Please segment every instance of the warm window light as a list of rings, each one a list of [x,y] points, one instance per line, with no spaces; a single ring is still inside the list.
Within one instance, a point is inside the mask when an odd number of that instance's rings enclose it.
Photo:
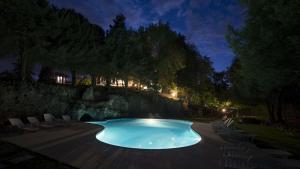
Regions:
[[[57,76],[57,83],[63,83],[63,77],[61,76]]]
[[[225,113],[226,111],[225,107],[224,109],[223,107],[222,112]]]
[[[120,85],[122,85],[123,81],[124,80],[117,80],[117,84]]]
[[[177,92],[175,91],[171,91],[171,96],[175,98],[176,96],[177,98]]]
[[[144,86],[143,89],[146,90],[147,90],[147,86]]]
[[[132,80],[129,80],[128,83],[128,87],[132,87],[134,84]]]

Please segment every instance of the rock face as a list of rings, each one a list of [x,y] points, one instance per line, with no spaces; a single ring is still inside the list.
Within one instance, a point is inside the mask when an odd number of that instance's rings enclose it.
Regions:
[[[143,117],[147,118],[150,117],[156,117],[169,118],[176,117],[184,115],[184,110],[181,102],[179,101],[173,100],[159,96],[152,96],[134,95],[130,95],[132,96],[128,96],[128,110],[132,116]]]
[[[122,112],[127,112],[128,110],[128,102],[124,97],[115,95],[111,95],[110,97],[106,108],[113,111]]]
[[[107,118],[111,118],[120,117],[127,115],[128,109],[128,103],[125,99],[124,97],[112,95],[113,96],[110,96],[108,101],[98,102],[81,101],[77,103],[76,104],[73,109],[72,114],[74,119],[81,120],[82,116],[88,115],[94,119],[97,120],[102,120]]]
[[[88,87],[84,93],[83,92],[82,99],[85,100],[94,100],[94,91],[93,87],[89,87],[89,89]]]

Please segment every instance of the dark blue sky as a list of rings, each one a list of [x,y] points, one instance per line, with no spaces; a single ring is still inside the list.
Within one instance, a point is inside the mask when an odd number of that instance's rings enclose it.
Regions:
[[[122,13],[127,17],[127,25],[133,28],[137,28],[141,25],[146,26],[151,23],[161,20],[168,22],[172,28],[174,30],[186,36],[188,41],[196,45],[201,54],[210,57],[213,63],[213,67],[218,71],[224,70],[230,65],[234,55],[231,49],[229,48],[224,36],[225,36],[227,25],[230,24],[236,27],[241,27],[243,24],[244,9],[238,4],[237,0],[50,0],[51,3],[60,8],[72,8],[82,14],[92,22],[101,26],[106,30],[116,15]]]
[[[224,70],[228,66],[230,65],[233,57],[234,56],[224,37],[228,24],[232,24],[236,27],[242,26],[244,13],[241,7],[236,0],[49,0],[55,5],[59,7],[72,8],[79,12],[89,19],[93,23],[95,23],[107,29],[115,15],[122,13],[127,17],[127,23],[129,27],[137,28],[141,25],[146,26],[150,23],[160,20],[167,21],[175,31],[179,32],[187,37],[188,40],[196,45],[200,53],[211,58],[214,68],[218,71]]]

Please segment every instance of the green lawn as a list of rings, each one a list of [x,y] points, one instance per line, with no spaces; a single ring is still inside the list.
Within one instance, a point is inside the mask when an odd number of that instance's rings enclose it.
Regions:
[[[300,137],[292,136],[290,136],[286,134],[282,131],[278,129],[273,127],[260,125],[244,124],[236,124],[236,127],[239,128],[247,133],[257,135],[256,139],[270,144],[271,146],[285,150],[286,150],[295,154],[298,156],[300,155]]]

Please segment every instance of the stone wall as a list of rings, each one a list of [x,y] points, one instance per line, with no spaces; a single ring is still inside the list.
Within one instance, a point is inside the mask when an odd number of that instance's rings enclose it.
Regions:
[[[81,120],[84,115],[86,120],[100,120],[112,118],[127,117],[171,117],[182,116],[184,112],[180,101],[173,100],[156,95],[139,92],[129,92],[125,95],[120,93],[104,93],[102,89],[97,89],[93,91],[86,89],[87,92],[79,92],[83,89],[76,89],[69,86],[50,85],[37,83],[31,83],[15,85],[11,85],[0,83],[0,124],[5,122],[9,118],[17,117],[25,119],[28,116],[35,116],[42,119],[44,113],[51,113],[60,118],[64,114],[70,114],[74,119]],[[90,96],[86,94],[88,92],[93,92],[97,99],[92,100]]]
[[[48,85],[44,84],[32,83],[13,85],[9,85],[4,83],[0,83],[0,124],[7,120],[8,118],[15,117],[24,118],[28,116],[34,116],[41,117],[45,113],[51,113],[55,115],[59,116],[67,112],[71,108],[73,99],[77,94],[75,89],[63,86]]]

